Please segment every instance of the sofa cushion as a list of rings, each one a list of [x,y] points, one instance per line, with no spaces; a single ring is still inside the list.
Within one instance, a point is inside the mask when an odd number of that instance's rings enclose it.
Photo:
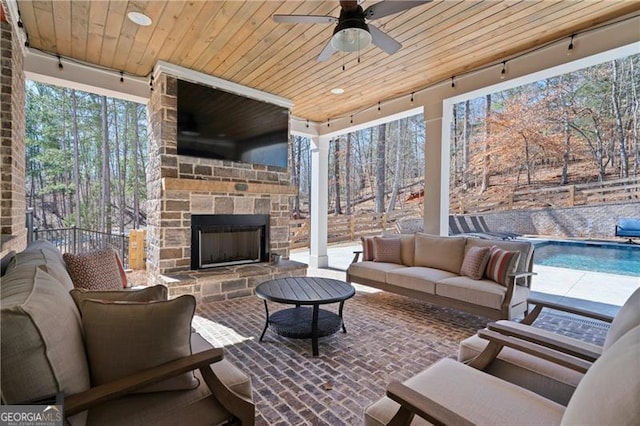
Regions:
[[[638,399],[640,392],[640,364],[638,356],[640,352],[640,327],[636,327],[624,335],[608,348],[599,359],[594,362],[578,385],[567,407],[561,424],[572,425],[584,425],[588,424],[599,425],[636,425],[640,416],[640,406]]]
[[[445,271],[437,269],[422,267],[409,267],[405,268],[395,269],[386,273],[386,282],[396,286],[420,291],[431,294],[435,294],[435,283],[440,280],[451,277],[456,276],[455,274]]]
[[[386,273],[393,270],[406,268],[406,266],[393,263],[390,263],[367,261],[349,264],[348,273],[352,279],[355,278],[359,278],[381,282],[385,283],[386,277]]]
[[[190,295],[184,295],[172,300],[142,303],[134,302],[102,302],[90,299],[82,300],[80,307],[85,337],[85,343],[91,374],[92,385],[96,386],[191,354],[191,323],[195,310],[195,298]],[[140,392],[183,389],[193,389],[199,385],[192,373],[184,374],[144,388]]]
[[[24,251],[18,253],[12,258],[7,267],[7,271],[23,266],[38,266],[43,265],[47,267],[47,273],[53,277],[68,290],[73,289],[73,282],[68,272],[64,261],[60,252],[52,243],[42,240],[36,240],[28,245]]]
[[[112,248],[106,248],[80,254],[65,253],[63,257],[72,280],[75,287],[91,290],[116,290],[124,288],[127,286],[126,276],[123,270],[116,253]]]
[[[425,234],[417,233],[415,237],[415,266],[424,266],[447,271],[457,274],[459,273],[464,255],[465,241],[465,237],[444,237]]]
[[[415,258],[415,234],[408,235],[400,234],[399,236],[401,243],[401,256],[402,264],[409,266],[414,266]]]
[[[464,275],[476,280],[481,279],[484,275],[487,263],[488,263],[490,255],[490,248],[486,247],[472,247],[466,251],[460,271],[460,275]]]
[[[376,236],[373,240],[374,261],[381,262],[401,264],[402,263],[401,256],[401,242],[399,237],[380,237]]]
[[[65,288],[46,271],[46,266],[27,266],[19,266],[8,272],[2,279],[0,330],[2,335],[1,344],[1,391],[3,400],[7,403],[13,404],[56,393],[61,391],[68,395],[88,389],[90,382],[79,314],[75,305]]]
[[[506,292],[506,288],[488,279],[478,280],[474,280],[465,276],[455,276],[457,277],[446,278],[437,282],[435,292],[436,295],[494,309],[500,309],[502,305]]]
[[[529,424],[559,424],[564,411],[563,407],[536,394],[453,360],[445,358],[438,361],[425,370],[415,375],[404,382],[408,387],[446,407],[464,418],[469,420],[469,424],[502,425]],[[400,406],[396,403],[382,403],[378,401],[365,410],[365,425],[387,424]]]
[[[562,405],[566,405],[583,375],[576,371],[518,350],[504,347],[498,356],[484,371],[495,376],[540,394]],[[460,342],[458,353],[458,361],[466,362],[474,358],[481,353],[489,342],[476,334]],[[575,340],[558,334],[536,329],[536,332],[540,331],[543,336],[550,334],[554,340],[568,340],[575,344]],[[584,345],[597,350],[594,345],[585,342]],[[513,327],[520,323],[509,322]]]
[[[94,291],[83,289],[74,289],[69,292],[77,306],[79,307],[82,301],[86,299],[90,299],[102,301],[139,302],[163,301],[168,299],[168,291],[166,286],[162,285],[156,285],[140,289],[132,290],[116,290]]]
[[[508,286],[512,279],[509,275],[516,272],[517,267],[520,255],[520,251],[510,251],[504,250],[496,246],[492,246],[489,251],[490,255],[486,268],[486,274],[487,278],[496,282],[504,286]]]

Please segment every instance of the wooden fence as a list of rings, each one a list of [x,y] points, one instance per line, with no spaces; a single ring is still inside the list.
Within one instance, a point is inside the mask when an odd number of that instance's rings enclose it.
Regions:
[[[462,214],[469,212],[504,211],[520,209],[551,208],[558,208],[588,205],[595,205],[626,201],[640,200],[640,177],[627,178],[582,184],[560,186],[547,188],[518,190],[508,195],[505,199],[498,202],[489,201],[487,197],[478,196],[452,200],[451,211]]]
[[[385,231],[390,232],[397,232],[398,225],[404,219],[419,217],[422,215],[421,204],[419,208],[411,209],[399,210],[388,213],[364,213],[349,215],[328,216],[328,242],[331,243],[356,240],[363,236],[374,235],[378,235]],[[290,222],[290,249],[305,247],[309,247],[310,223],[310,218],[305,219],[292,219]]]

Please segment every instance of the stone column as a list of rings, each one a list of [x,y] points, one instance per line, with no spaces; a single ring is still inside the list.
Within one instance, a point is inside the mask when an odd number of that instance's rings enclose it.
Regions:
[[[26,245],[26,230],[25,226],[26,198],[25,181],[26,177],[25,138],[25,76],[23,66],[23,56],[17,33],[17,28],[12,27],[0,4],[0,61],[1,65],[0,84],[0,163],[1,167],[0,178],[0,255],[4,255],[12,250],[18,251],[23,249]]]

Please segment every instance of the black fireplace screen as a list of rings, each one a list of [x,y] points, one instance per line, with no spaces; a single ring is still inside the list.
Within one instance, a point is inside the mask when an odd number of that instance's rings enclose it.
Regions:
[[[192,215],[192,269],[197,269],[260,262],[269,260],[268,245],[268,233],[269,215]]]

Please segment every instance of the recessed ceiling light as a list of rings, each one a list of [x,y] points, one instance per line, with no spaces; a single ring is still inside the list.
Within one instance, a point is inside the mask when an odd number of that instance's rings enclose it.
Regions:
[[[336,95],[340,95],[344,93],[346,91],[342,88],[336,87],[338,88],[335,88],[331,89],[331,93]]]
[[[152,24],[152,22],[151,18],[144,14],[140,12],[138,12],[132,11],[127,14],[128,18],[129,19],[136,24],[143,26],[148,26]]]

